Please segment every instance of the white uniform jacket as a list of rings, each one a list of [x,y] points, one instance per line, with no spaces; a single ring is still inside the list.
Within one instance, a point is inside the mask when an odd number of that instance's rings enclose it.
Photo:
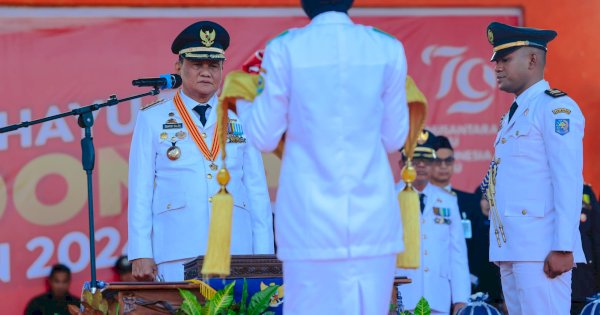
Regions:
[[[495,156],[497,163],[496,192],[495,197],[500,218],[503,224],[507,242],[498,247],[494,231],[494,225],[490,223],[490,261],[543,261],[551,250],[572,251],[576,262],[584,262],[580,233],[578,227],[582,201],[581,187],[583,186],[583,147],[582,142],[585,120],[577,104],[568,96],[553,97],[545,93],[549,86],[548,82],[542,80],[532,86],[516,98],[518,108],[508,123],[508,115],[504,115],[495,143]]]
[[[411,284],[399,286],[399,290],[401,294],[403,303],[406,309],[414,309],[420,298],[425,297],[432,309],[441,312],[449,312],[452,303],[468,302],[471,292],[466,242],[462,226],[459,208],[456,196],[441,188],[430,183],[422,190],[425,197],[425,206],[421,218],[421,263],[419,269],[397,269],[397,276],[405,276],[413,280]],[[398,194],[405,187],[405,183],[401,181],[396,186]]]
[[[210,170],[210,162],[204,157],[186,128],[172,99],[138,112],[130,150],[129,170],[128,231],[128,256],[130,260],[138,258],[153,258],[158,263],[203,255],[206,249],[212,196],[220,190],[216,178],[217,171]],[[234,200],[231,252],[235,254],[264,254],[273,252],[272,216],[264,168],[260,152],[245,142],[226,143],[227,155],[226,162],[231,178],[227,188]],[[216,124],[217,107],[217,96],[208,101],[212,107],[204,127],[192,108],[198,104],[180,91],[185,106],[210,149]],[[176,145],[181,149],[181,157],[173,161],[167,157],[167,149],[172,146],[171,140],[180,131],[185,132],[185,139],[177,139]],[[234,113],[229,112],[230,122],[242,125]],[[177,124],[166,126],[168,119],[174,119]],[[220,152],[215,162],[221,168],[221,157]]]
[[[403,250],[401,222],[398,203],[395,197],[393,177],[386,153],[402,148],[407,135],[408,121],[405,87],[407,67],[403,46],[397,39],[371,27],[354,24],[346,13],[326,12],[317,16],[305,27],[291,30],[272,40],[266,48],[263,62],[265,87],[251,105],[238,104],[238,111],[246,124],[246,133],[250,142],[262,151],[272,151],[286,132],[286,143],[282,161],[276,212],[278,256],[283,260],[338,259],[375,256],[396,253]]]

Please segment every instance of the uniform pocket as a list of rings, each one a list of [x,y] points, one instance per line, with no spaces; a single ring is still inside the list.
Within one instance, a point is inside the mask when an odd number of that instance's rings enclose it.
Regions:
[[[162,193],[156,193],[153,203],[153,211],[155,214],[159,214],[163,213],[167,211],[177,210],[185,208],[186,204],[185,193],[183,192],[164,192]]]
[[[530,154],[530,151],[529,151],[532,139],[531,134],[532,127],[530,123],[522,123],[524,124],[515,125],[512,130],[510,135],[514,144],[513,146],[512,155],[521,156]]]
[[[534,217],[539,218],[544,217],[545,207],[545,203],[544,199],[521,199],[515,198],[507,202],[506,210],[504,211],[504,215],[508,217]]]

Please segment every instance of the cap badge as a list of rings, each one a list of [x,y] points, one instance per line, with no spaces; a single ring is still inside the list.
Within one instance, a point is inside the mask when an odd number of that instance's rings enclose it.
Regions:
[[[487,34],[489,43],[493,45],[494,45],[494,35],[491,29],[488,29]]]
[[[426,143],[429,137],[429,133],[427,131],[423,130],[419,136],[417,140],[417,142],[420,146],[421,145],[425,143]]]
[[[216,37],[216,33],[214,29],[210,30],[208,30],[206,31],[200,30],[200,37],[203,45],[207,47],[211,47],[214,43],[215,37]]]

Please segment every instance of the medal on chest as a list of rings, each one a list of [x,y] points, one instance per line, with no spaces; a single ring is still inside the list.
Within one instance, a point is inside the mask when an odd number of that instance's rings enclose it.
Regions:
[[[172,144],[167,150],[166,154],[169,160],[175,161],[181,157],[181,149],[176,145],[177,141],[178,138],[174,136],[174,137],[171,138],[171,144]],[[162,139],[162,134],[161,137]]]

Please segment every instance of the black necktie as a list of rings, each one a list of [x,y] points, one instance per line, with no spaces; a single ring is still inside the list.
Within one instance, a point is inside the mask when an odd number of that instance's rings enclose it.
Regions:
[[[508,120],[509,122],[511,118],[517,109],[518,108],[518,104],[515,102],[517,101],[513,102],[510,108],[509,112],[509,116]]]
[[[211,106],[207,104],[208,105],[197,105],[192,109],[200,115],[200,120],[203,126],[204,126],[207,120],[206,117],[206,112]]]
[[[420,207],[421,213],[423,213],[425,206],[425,199],[426,195],[422,193],[420,193],[419,196]]]

